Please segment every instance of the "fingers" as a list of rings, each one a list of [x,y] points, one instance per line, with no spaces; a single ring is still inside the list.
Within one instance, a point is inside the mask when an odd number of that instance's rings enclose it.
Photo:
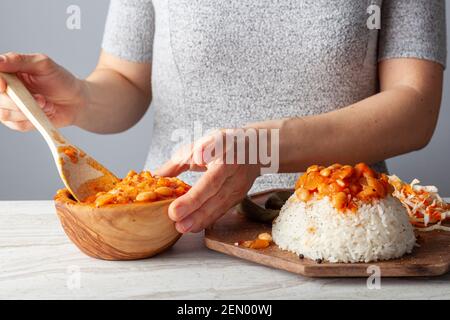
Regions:
[[[34,129],[34,127],[31,122],[27,121],[14,121],[16,122],[8,121],[1,121],[5,126],[13,130],[22,132],[26,132],[30,131]]]
[[[219,196],[215,196],[206,203],[193,214],[181,221],[176,223],[175,226],[178,232],[182,233],[186,233],[191,232],[196,233],[201,231],[210,224],[216,220],[224,214],[223,208],[226,206],[226,198]]]
[[[159,168],[155,171],[155,175],[159,176],[168,177],[175,177],[186,171],[195,171],[199,172],[204,171],[207,169],[206,165],[198,165],[194,163],[185,163],[174,162],[173,160],[169,160]]]
[[[16,105],[8,95],[4,94],[0,94],[0,108],[5,109],[16,111],[18,111],[18,109]]]
[[[48,57],[42,54],[29,54],[29,55],[14,53],[7,53],[0,55],[0,72],[12,73],[16,73],[19,78],[28,86],[32,81],[34,75],[43,76],[50,74],[55,71],[56,64]],[[13,130],[22,131],[28,131],[33,129],[33,126],[20,111],[15,104],[5,93],[7,89],[7,83],[0,75],[0,122]],[[47,115],[52,118],[55,114],[56,110],[53,104],[46,101],[43,96],[35,96],[38,103]]]
[[[0,94],[0,121],[8,127],[14,130],[23,131],[28,131],[34,128],[29,122],[26,116],[19,110],[14,102],[5,94]],[[35,98],[38,104],[43,110],[46,115],[50,118],[55,114],[56,110],[54,104],[49,102],[41,95],[34,95]]]
[[[32,74],[43,75],[51,73],[54,69],[55,64],[48,56],[41,54],[29,54],[29,55],[14,53],[7,53],[0,56],[0,72],[14,73],[23,72]],[[0,90],[3,85],[0,80]]]
[[[227,172],[225,181],[221,185],[215,194],[201,204],[198,209],[183,217],[181,219],[175,220],[177,230],[182,233],[191,232],[199,232],[219,218],[233,206],[243,199],[259,174],[257,169],[247,166],[239,166],[221,165]],[[172,219],[174,217],[170,215],[170,207],[169,210],[169,215]],[[193,189],[196,187],[194,186],[186,195]],[[176,218],[181,218],[177,216]]]
[[[169,160],[159,168],[155,171],[155,175],[165,177],[175,177],[182,173],[183,172],[189,169],[189,165],[187,164],[182,164],[174,162],[171,160]]]
[[[175,226],[178,232],[183,233],[192,232],[196,233],[201,231],[218,219],[240,200],[236,194],[233,194],[233,182],[229,179],[228,179],[221,190],[208,200],[197,210],[193,214],[178,222],[177,222]]]
[[[2,78],[0,76],[0,94],[5,93],[6,91],[7,86],[6,81]]]
[[[21,111],[17,108],[15,103],[5,94],[0,94],[0,121],[8,121],[12,122],[17,121],[22,121],[27,120],[26,118]]]
[[[198,142],[188,145],[182,146],[172,157],[172,158],[156,171],[155,174],[161,176],[175,177],[187,170],[196,171],[203,171],[206,169],[205,165],[207,164],[202,161],[203,147]]]
[[[222,158],[222,153],[213,155],[216,151],[217,143],[218,139],[222,140],[222,134],[219,130],[218,132],[205,136],[201,138],[193,144],[182,146],[172,157],[172,159],[167,162],[155,172],[156,175],[163,176],[171,176],[169,177],[177,176],[183,172],[188,170],[193,171],[204,171],[207,164],[216,161],[220,161]]]
[[[193,149],[193,144],[183,146],[179,149],[176,152],[169,161],[168,161],[154,173],[159,176],[173,177],[177,176],[183,172],[189,170],[191,166],[192,161]]]
[[[229,171],[222,165],[214,165],[208,169],[193,187],[184,195],[173,201],[169,207],[169,217],[174,221],[180,221],[190,215],[203,205],[207,200],[219,192],[226,179],[229,177]]]
[[[11,121],[9,122],[23,121],[27,120],[27,119],[22,112],[18,111],[15,111],[7,109],[0,109],[0,121]]]

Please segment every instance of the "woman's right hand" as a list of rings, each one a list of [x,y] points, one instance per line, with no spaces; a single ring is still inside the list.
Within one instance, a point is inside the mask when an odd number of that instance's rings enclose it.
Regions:
[[[84,87],[84,83],[44,54],[33,54],[29,55],[14,53],[0,54],[0,72],[11,73],[15,73],[33,95],[40,106],[56,127],[62,127],[72,125],[76,122],[77,116],[86,104],[86,91]],[[7,83],[0,77],[0,122],[13,130],[22,131],[28,131],[33,129],[34,127],[16,106],[6,93]]]

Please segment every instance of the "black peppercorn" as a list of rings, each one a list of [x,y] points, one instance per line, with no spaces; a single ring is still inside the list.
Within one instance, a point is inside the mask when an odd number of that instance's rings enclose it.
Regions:
[[[324,261],[323,260],[319,258],[320,259],[316,259],[316,263],[320,264]]]
[[[304,255],[303,254],[299,254],[299,259],[304,259]]]

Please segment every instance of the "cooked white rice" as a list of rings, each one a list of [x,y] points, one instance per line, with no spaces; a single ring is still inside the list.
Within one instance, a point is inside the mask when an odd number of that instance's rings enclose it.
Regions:
[[[400,257],[412,251],[416,241],[412,226],[409,221],[407,212],[398,199],[389,196],[381,200],[376,200],[371,204],[359,203],[357,212],[340,212],[333,207],[327,196],[320,200],[314,199],[306,203],[297,199],[295,193],[281,209],[280,214],[273,224],[272,234],[274,242],[282,249],[287,250],[311,259],[321,259],[331,262],[366,262],[391,259]]]

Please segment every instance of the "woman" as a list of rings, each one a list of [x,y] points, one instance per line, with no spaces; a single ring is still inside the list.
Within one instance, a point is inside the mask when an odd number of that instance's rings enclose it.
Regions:
[[[230,131],[220,131],[224,136],[244,127],[248,130],[275,129],[280,138],[274,143],[279,149],[279,174],[260,175],[262,164],[231,164],[204,158],[203,153],[212,142],[208,138],[192,146],[187,161],[169,160],[156,172],[161,175],[174,176],[188,170],[206,170],[200,178],[191,173],[183,177],[195,185],[186,195],[172,202],[169,213],[180,232],[199,232],[242,199],[252,186],[256,189],[293,186],[296,174],[312,163],[352,163],[364,161],[384,170],[384,159],[422,148],[430,141],[438,119],[446,55],[445,0],[338,1],[320,0],[287,1],[139,0],[112,0],[98,66],[86,80],[80,80],[44,55],[3,54],[0,58],[0,71],[17,73],[33,93],[44,110],[58,127],[74,125],[92,132],[105,133],[120,132],[134,125],[145,113],[151,100],[155,113],[155,127],[146,168],[153,170],[169,159],[175,143],[173,133],[186,128],[190,134],[199,122],[205,129],[222,128],[235,128]],[[6,84],[0,80],[0,121],[11,129],[25,131],[33,127],[4,93]],[[377,8],[381,9],[381,26],[380,30],[367,27],[378,23]]]

